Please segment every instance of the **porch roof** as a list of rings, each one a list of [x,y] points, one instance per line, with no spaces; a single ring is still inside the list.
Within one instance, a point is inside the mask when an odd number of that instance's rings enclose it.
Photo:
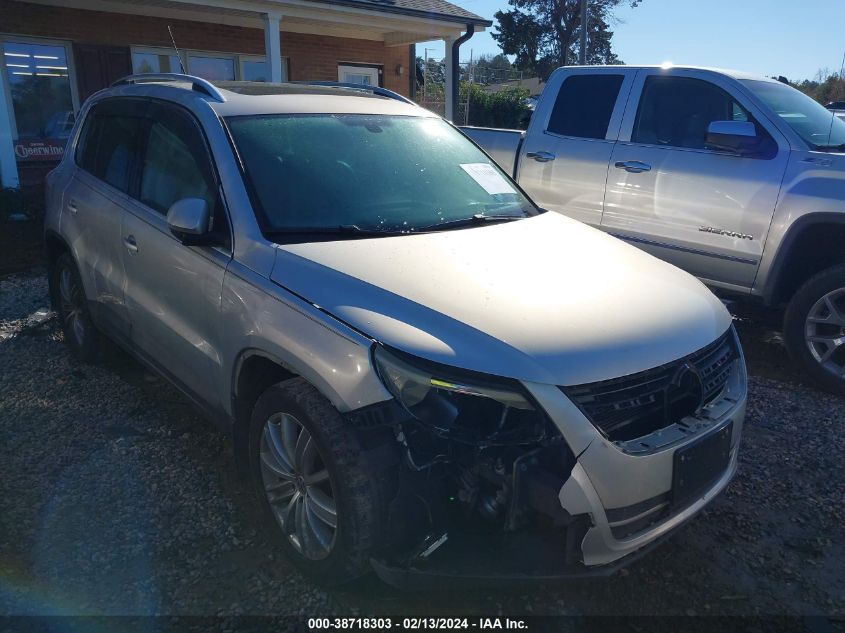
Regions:
[[[458,37],[468,24],[474,24],[476,32],[484,30],[491,22],[446,0],[25,0],[30,3],[133,15],[141,15],[258,28],[263,28],[262,17],[269,14],[281,17],[281,31],[383,41],[389,46],[399,46],[435,39]]]

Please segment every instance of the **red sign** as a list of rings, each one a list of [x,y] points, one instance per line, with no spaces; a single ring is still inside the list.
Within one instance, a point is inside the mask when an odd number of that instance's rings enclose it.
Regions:
[[[19,162],[34,161],[46,161],[44,160],[56,161],[61,160],[65,149],[66,141],[62,139],[45,139],[41,140],[20,140],[15,142],[14,148],[16,157]]]

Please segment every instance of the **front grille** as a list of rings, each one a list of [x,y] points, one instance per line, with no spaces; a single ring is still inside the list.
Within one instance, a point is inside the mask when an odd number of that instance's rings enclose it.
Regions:
[[[679,422],[683,417],[693,414],[701,405],[714,401],[727,383],[733,364],[739,357],[734,331],[732,327],[714,343],[686,357],[659,367],[619,378],[581,385],[561,388],[599,430],[611,441],[626,441],[644,436]]]

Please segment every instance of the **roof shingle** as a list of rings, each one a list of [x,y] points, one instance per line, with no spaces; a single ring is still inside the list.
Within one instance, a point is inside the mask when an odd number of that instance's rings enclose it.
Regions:
[[[339,5],[365,8],[381,12],[411,15],[418,17],[426,17],[440,21],[463,22],[487,27],[492,26],[492,22],[445,0],[317,0],[316,1]]]

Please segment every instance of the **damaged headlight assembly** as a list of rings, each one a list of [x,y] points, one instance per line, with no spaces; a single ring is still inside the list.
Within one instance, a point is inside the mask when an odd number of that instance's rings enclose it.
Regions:
[[[558,529],[572,522],[556,496],[571,469],[574,459],[560,432],[518,380],[486,375],[428,361],[377,345],[372,354],[379,376],[406,416],[392,426],[401,447],[405,469],[399,469],[399,489],[391,516],[416,517],[402,540],[407,546],[411,562],[418,565],[445,542],[447,531],[454,538],[465,531],[478,539],[483,532],[500,547],[499,536],[529,527],[533,530]],[[540,547],[545,541],[528,539],[530,548]],[[484,528],[474,523],[480,519]]]
[[[459,369],[442,366],[376,346],[374,353],[375,365],[384,384],[400,405],[416,420],[437,436],[476,446],[513,445],[539,442],[548,432],[546,415],[535,407],[517,381],[477,375]]]

